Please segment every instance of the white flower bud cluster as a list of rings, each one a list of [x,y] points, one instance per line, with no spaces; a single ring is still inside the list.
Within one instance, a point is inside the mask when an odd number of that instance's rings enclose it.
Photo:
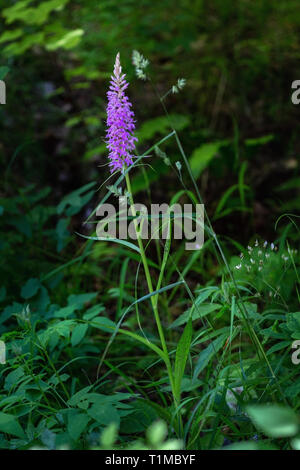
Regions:
[[[172,93],[174,94],[179,93],[179,91],[183,89],[185,87],[186,81],[185,79],[181,78],[177,80],[177,84],[173,86],[172,87]]]
[[[248,272],[255,270],[261,272],[268,261],[271,257],[273,252],[273,256],[278,251],[278,247],[273,243],[269,243],[266,241],[261,244],[256,239],[254,246],[247,246],[247,254],[241,253],[240,256],[240,263],[235,266],[235,270],[240,270],[244,269]],[[291,248],[288,252],[290,256],[288,256],[285,253],[281,254],[281,258],[285,264],[290,260],[291,255],[296,254],[298,250],[291,250]]]

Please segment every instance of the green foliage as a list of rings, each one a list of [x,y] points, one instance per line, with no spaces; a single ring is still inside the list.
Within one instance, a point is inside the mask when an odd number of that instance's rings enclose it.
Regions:
[[[190,158],[190,164],[194,177],[197,179],[205,168],[209,165],[210,161],[215,157],[221,147],[228,144],[228,142],[224,141],[222,142],[217,142],[204,144],[200,147],[195,149],[192,154]]]
[[[1,273],[0,296],[0,449],[128,449],[196,450],[215,449],[299,449],[299,365],[291,363],[293,341],[300,339],[299,175],[298,143],[299,123],[289,97],[290,85],[298,73],[300,19],[296,0],[277,2],[228,1],[159,3],[146,0],[140,10],[133,1],[16,0],[7,2],[1,13],[0,37],[1,53],[0,80],[5,80],[8,93],[7,105],[0,107],[1,125],[0,160],[4,182],[0,196]],[[100,239],[95,236],[96,206],[102,200],[116,201],[118,195],[137,196],[146,204],[153,202],[206,202],[205,243],[201,251],[185,252],[183,240],[152,240],[139,246],[136,240]],[[106,167],[105,122],[105,95],[116,51],[121,53],[123,68],[131,84],[128,90],[137,116],[138,158],[130,173],[132,189],[125,188],[124,175],[110,176]]]
[[[43,46],[48,50],[53,51],[59,48],[70,49],[76,46],[79,42],[84,32],[81,28],[71,31],[66,30],[59,22],[52,19],[53,13],[60,12],[70,0],[50,0],[41,2],[37,5],[34,0],[24,0],[16,3],[12,6],[1,10],[7,26],[17,23],[16,29],[10,29],[4,32],[0,37],[0,44],[4,44],[3,54],[7,56],[14,55],[20,55],[36,45]],[[28,27],[30,32],[28,35]],[[19,26],[21,22],[22,27]]]
[[[247,407],[247,412],[255,425],[267,435],[273,438],[292,437],[297,434],[299,427],[299,421],[297,415],[291,409],[276,405],[260,405],[254,406],[255,405]]]

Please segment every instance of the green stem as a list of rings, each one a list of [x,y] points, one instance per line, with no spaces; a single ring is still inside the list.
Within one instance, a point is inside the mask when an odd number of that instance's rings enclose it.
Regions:
[[[151,295],[154,291],[151,276],[140,232],[138,228],[138,224],[136,218],[136,214],[129,175],[126,171],[125,177],[131,208],[136,234],[146,278],[147,283],[149,292]],[[165,338],[159,315],[157,305],[157,295],[150,296],[150,298],[158,331],[161,343],[162,349],[164,353],[165,358],[164,359],[166,365],[171,387],[174,400],[176,406],[178,406],[178,402],[175,391],[172,367],[170,360]]]

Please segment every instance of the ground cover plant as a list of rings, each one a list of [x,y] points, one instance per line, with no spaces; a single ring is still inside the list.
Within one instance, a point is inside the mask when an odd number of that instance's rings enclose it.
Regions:
[[[4,45],[0,80],[17,74],[17,68],[23,66],[24,76],[11,85],[13,90],[24,86],[26,74],[37,77],[38,85],[29,100],[29,88],[20,99],[22,104],[28,102],[26,133],[16,94],[2,107],[1,156],[4,166],[0,203],[1,258],[0,319],[0,448],[5,449],[250,449],[300,450],[299,392],[300,343],[299,160],[294,120],[295,106],[290,101],[290,81],[285,96],[279,77],[274,85],[279,94],[275,103],[264,89],[265,108],[251,97],[264,73],[271,80],[278,63],[271,60],[275,51],[286,65],[295,59],[297,18],[293,16],[294,1],[244,9],[249,2],[240,1],[234,24],[238,39],[235,54],[240,66],[247,64],[247,72],[231,70],[226,41],[220,52],[217,38],[201,60],[194,58],[218,25],[221,36],[233,14],[230,2],[216,2],[206,10],[203,2],[178,4],[186,13],[175,32],[169,24],[152,22],[152,8],[148,1],[142,21],[130,1],[123,3],[119,24],[111,31],[113,3],[96,6],[93,1],[68,7],[68,1],[27,2],[13,2],[1,12],[7,27],[0,38]],[[204,246],[187,251],[184,239],[175,239],[176,218],[158,219],[156,228],[170,236],[142,238],[143,228],[152,221],[141,217],[141,210],[133,209],[125,215],[126,224],[131,226],[132,239],[100,235],[110,221],[99,226],[99,208],[107,202],[117,207],[120,196],[131,206],[138,201],[146,204],[191,204],[193,223],[197,205],[204,205]],[[214,78],[208,79],[207,92],[217,87],[212,108],[201,93],[207,70],[214,72],[213,59],[217,58],[220,72],[217,86]],[[168,44],[163,42],[157,59],[150,37],[142,38],[145,25],[155,36],[156,24]],[[239,76],[245,89],[237,90],[237,99],[225,94],[228,80],[237,83]],[[50,82],[40,75],[50,56],[56,66]],[[277,44],[263,19],[270,16],[275,20],[280,39]],[[121,42],[127,23],[122,9],[136,22],[132,33]],[[107,30],[87,34],[84,27],[94,25],[96,14]],[[205,27],[192,22],[193,14],[201,12],[209,19]],[[102,57],[95,58],[98,38],[104,41],[105,47]],[[252,14],[256,22],[256,40],[248,30]],[[74,21],[76,11],[81,13],[81,29]],[[198,107],[211,111],[208,117],[199,113]],[[94,92],[100,79],[101,94]],[[280,122],[278,112],[287,109]],[[193,69],[198,64],[200,79]],[[12,128],[18,141],[12,142]],[[250,50],[244,54],[245,40]],[[260,36],[265,29],[266,43]]]

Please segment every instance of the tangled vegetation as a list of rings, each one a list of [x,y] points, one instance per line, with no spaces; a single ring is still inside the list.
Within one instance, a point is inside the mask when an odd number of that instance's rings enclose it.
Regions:
[[[281,2],[240,0],[157,2],[144,1],[140,10],[133,1],[9,0],[1,11],[0,38],[1,49],[0,80],[6,81],[6,104],[0,106],[2,185],[0,195],[1,271],[0,300],[0,448],[5,449],[237,449],[300,449],[299,393],[300,342],[299,165],[299,107],[291,102],[291,84],[297,77],[300,18],[295,0]],[[204,204],[204,247],[186,251],[185,239],[143,239],[134,220],[135,240],[100,240],[96,230],[97,208],[106,201],[116,205],[120,195],[131,204]],[[126,91],[131,101],[124,101],[124,80],[117,73],[117,95],[111,96],[107,135],[106,94],[118,51],[130,86]],[[117,153],[114,147],[120,121],[127,124],[126,133],[122,131]],[[123,168],[122,152],[124,140],[130,153]],[[108,153],[115,159],[110,172]],[[115,110],[126,102],[124,113]],[[132,101],[135,116],[129,115]]]

